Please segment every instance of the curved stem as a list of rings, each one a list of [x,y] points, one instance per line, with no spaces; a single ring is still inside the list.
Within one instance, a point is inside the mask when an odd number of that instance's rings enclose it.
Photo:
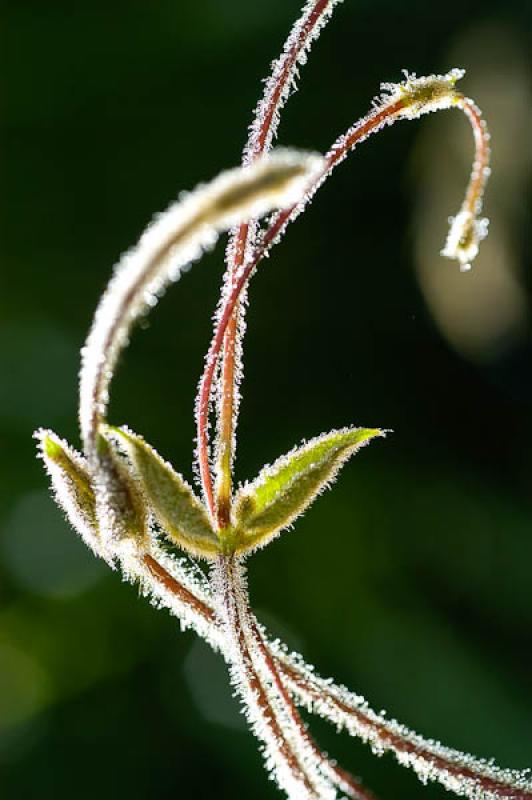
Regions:
[[[268,151],[271,147],[278,128],[280,112],[295,82],[297,66],[330,17],[335,6],[341,0],[309,0],[285,43],[281,56],[274,62],[271,75],[266,84],[265,92],[256,110],[248,141],[244,150],[243,163],[250,164],[261,154]],[[230,510],[232,490],[232,467],[235,445],[235,435],[239,400],[238,385],[242,372],[242,361],[240,352],[241,332],[244,317],[243,298],[240,297],[228,322],[224,340],[220,379],[220,393],[218,406],[216,468],[217,475],[216,498],[218,525],[223,528],[230,524]],[[245,261],[255,240],[257,225],[255,221],[241,224],[232,234],[227,253],[227,269],[225,279],[227,286]]]
[[[157,581],[181,603],[191,611],[201,617],[205,623],[215,625],[216,621],[216,614],[213,608],[197,596],[189,589],[177,580],[152,554],[147,553],[142,556],[143,562],[155,580]]]
[[[249,167],[242,167],[223,173],[208,184],[200,187],[173,205],[147,228],[136,247],[123,256],[98,306],[86,344],[82,352],[82,365],[80,379],[80,421],[84,449],[91,467],[95,464],[99,429],[106,416],[109,399],[109,388],[119,356],[127,344],[131,328],[140,316],[155,305],[169,283],[178,279],[181,271],[187,264],[199,258],[205,249],[213,244],[221,232],[240,222],[292,204],[300,195],[301,186],[308,182],[308,176],[322,165],[316,156],[280,150]]]
[[[207,497],[214,496],[212,476],[208,467],[209,459],[208,416],[217,364],[227,333],[232,342],[223,368],[221,397],[223,404],[223,410],[220,415],[224,432],[222,453],[225,460],[224,471],[231,462],[231,443],[233,434],[234,376],[235,365],[233,344],[236,340],[236,329],[233,321],[235,312],[249,279],[259,263],[280,236],[290,221],[297,216],[301,209],[297,204],[275,216],[249,260],[243,262],[244,244],[243,234],[238,237],[239,266],[226,282],[226,291],[217,319],[214,335],[205,362],[204,370],[199,386],[197,400],[197,429],[198,459],[204,492]],[[325,168],[308,189],[304,203],[314,194],[335,166],[342,161],[356,144],[395,120],[403,107],[403,101],[398,101],[382,109],[375,111],[336,142],[327,155]],[[219,523],[222,527],[229,518],[230,484],[224,472],[225,493],[218,517]]]
[[[477,217],[481,210],[483,190],[489,174],[489,134],[478,109],[472,101],[453,91],[455,76],[448,79],[448,95],[429,99],[423,105],[412,88],[412,81],[398,87],[400,89],[336,140],[326,155],[324,170],[309,187],[302,202],[275,214],[249,259],[242,262],[229,280],[217,318],[215,328],[198,391],[197,406],[199,410],[197,431],[199,463],[208,463],[208,432],[206,423],[216,367],[224,345],[224,338],[228,330],[234,332],[231,320],[249,281],[261,260],[268,254],[272,246],[279,241],[289,223],[297,218],[336,166],[343,161],[354,148],[374,133],[402,118],[412,119],[430,111],[454,107],[460,108],[467,115],[473,130],[475,145],[475,159],[462,210],[468,213],[464,226],[463,213],[454,218],[457,225],[452,226],[444,254],[458,259],[464,269],[476,253],[478,242],[484,235],[485,221],[478,221]],[[230,405],[234,400],[232,385],[224,381],[221,396],[226,401],[222,417],[227,435],[233,430],[230,426],[233,415]],[[239,259],[243,259],[244,241],[240,236],[238,243]],[[204,479],[212,488],[212,477],[205,472]],[[431,79],[417,79],[414,83],[416,91],[420,83]],[[233,373],[228,366],[226,376],[232,380]],[[225,508],[224,519],[230,516]],[[225,504],[230,501],[226,495]],[[464,241],[467,246],[463,252]]]
[[[427,740],[403,726],[371,710],[364,699],[327,679],[322,679],[296,654],[287,655],[281,645],[268,642],[252,614],[244,619],[250,633],[244,644],[249,656],[251,640],[260,652],[260,658],[267,666],[268,673],[288,710],[291,721],[301,737],[308,736],[290,697],[289,692],[297,703],[328,720],[337,727],[370,744],[375,753],[393,752],[399,762],[413,769],[422,780],[435,780],[456,794],[475,800],[532,800],[532,784],[529,774],[499,769],[491,763],[443,746],[432,740]],[[228,658],[226,638],[222,634],[215,608],[211,601],[183,585],[171,571],[171,564],[165,566],[157,556],[145,555],[144,561],[157,585],[151,587],[157,598],[176,611],[167,597],[175,597],[179,604],[177,611],[183,606],[185,610],[184,617],[190,625],[189,613],[199,620],[205,638]],[[365,800],[372,796],[338,767],[326,761],[309,737],[314,758],[319,758],[323,769],[334,769],[334,781],[337,786]]]
[[[469,118],[475,141],[475,156],[470,180],[462,207],[475,216],[480,215],[483,193],[487,178],[490,173],[490,148],[489,144],[490,138],[486,124],[479,109],[471,99],[466,97],[459,97],[457,104]]]
[[[233,557],[220,557],[214,569],[213,582],[216,595],[219,599],[222,623],[226,631],[227,655],[234,686],[241,698],[250,724],[255,734],[264,745],[267,765],[274,775],[280,787],[291,797],[300,797],[309,800],[319,800],[328,796],[322,792],[322,782],[318,773],[307,762],[304,749],[301,745],[298,726],[293,724],[291,701],[287,709],[285,701],[286,694],[279,693],[261,672],[257,663],[257,652],[250,638],[250,630],[245,579],[240,566]]]
[[[363,787],[361,783],[347,772],[327,759],[309,735],[286,687],[281,677],[281,673],[284,664],[278,662],[270,651],[267,644],[254,616],[251,620],[251,628],[255,642],[269,669],[278,691],[282,696],[289,710],[293,723],[297,728],[302,739],[306,741],[325,773],[329,773],[336,785],[343,791],[356,800],[375,800],[373,793]]]
[[[370,709],[364,699],[351,693],[327,680],[323,680],[310,671],[298,660],[274,649],[281,662],[280,669],[290,689],[301,703],[342,729],[370,744],[375,753],[381,755],[386,752],[392,752],[401,764],[411,767],[423,781],[437,781],[453,793],[475,800],[483,799],[532,800],[532,785],[529,774],[499,769],[490,761],[484,761],[467,754],[443,746],[432,740],[427,740],[393,720],[388,720]]]

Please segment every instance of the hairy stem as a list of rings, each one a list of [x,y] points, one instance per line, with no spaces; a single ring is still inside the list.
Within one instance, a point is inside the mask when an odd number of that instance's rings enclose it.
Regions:
[[[384,101],[335,141],[325,157],[325,167],[310,186],[301,202],[274,215],[272,220],[248,259],[244,261],[245,251],[244,233],[239,235],[235,249],[239,259],[239,265],[230,276],[217,319],[198,393],[197,406],[200,411],[198,417],[202,424],[197,430],[199,463],[208,463],[208,435],[206,423],[216,368],[233,315],[252,275],[260,262],[269,252],[272,246],[279,241],[290,222],[296,219],[334,169],[363,141],[376,132],[402,118],[412,119],[433,110],[454,107],[460,108],[467,116],[472,126],[475,144],[475,159],[462,210],[469,212],[464,225],[462,213],[457,216],[453,238],[453,225],[444,253],[459,260],[463,268],[467,268],[468,262],[477,252],[471,252],[469,245],[462,253],[463,244],[473,238],[475,247],[483,235],[477,217],[481,210],[483,190],[489,173],[489,135],[478,109],[472,101],[453,91],[450,82],[448,96],[436,100],[432,97],[423,105],[406,82],[401,93],[395,92],[388,102]],[[230,403],[234,403],[234,356],[228,356],[233,362],[222,375],[223,385],[221,396],[224,403],[222,417],[225,434],[232,440],[234,415]],[[230,449],[224,437],[223,453],[226,460],[224,469],[230,466]],[[225,494],[224,519],[229,517],[227,506],[229,495]],[[204,475],[206,482],[212,486],[211,476]],[[236,341],[232,327],[230,337]],[[231,486],[226,480],[225,486]]]
[[[302,738],[308,737],[307,743],[324,768],[335,771],[334,783],[344,791],[351,791],[353,797],[370,798],[370,794],[351,777],[325,759],[308,735],[290,698],[289,692],[297,703],[328,720],[338,728],[369,743],[376,753],[392,752],[401,763],[413,769],[422,780],[435,780],[456,794],[475,800],[532,800],[532,783],[528,774],[496,768],[491,762],[481,760],[423,738],[396,722],[389,720],[371,710],[363,698],[320,677],[305,665],[301,657],[295,654],[287,655],[281,646],[268,643],[262,630],[249,611],[244,614],[252,642],[259,651],[260,657],[267,665],[268,673],[288,710],[292,723]],[[209,629],[209,639],[228,659],[227,644],[217,623],[217,613],[212,602],[196,596],[153,556],[143,556],[155,582],[162,583],[164,591],[154,590],[157,597],[162,600],[167,591],[192,610]],[[245,639],[245,649],[249,656],[251,647]]]
[[[127,344],[131,328],[137,319],[154,305],[169,283],[178,279],[183,268],[200,256],[207,247],[212,246],[221,232],[242,221],[291,204],[300,196],[301,184],[322,163],[317,157],[290,151],[280,151],[249,167],[239,168],[222,174],[208,184],[200,187],[173,205],[149,226],[134,249],[125,254],[119,263],[96,311],[93,324],[83,351],[80,381],[80,421],[84,449],[91,465],[95,464],[99,429],[105,417],[109,400],[109,388],[119,356]]]
[[[424,782],[430,780],[437,781],[454,793],[475,800],[498,800],[503,798],[517,800],[532,800],[532,784],[529,773],[498,769],[491,761],[485,761],[441,745],[437,742],[425,739],[392,720],[388,720],[371,710],[363,699],[328,681],[320,678],[307,669],[298,659],[276,651],[281,662],[280,671],[297,700],[341,729],[369,743],[376,754],[392,752],[401,764],[411,767]]]
[[[481,211],[481,205],[485,184],[490,172],[490,159],[489,134],[484,120],[479,109],[471,99],[464,97],[460,97],[457,103],[469,119],[475,140],[475,156],[470,180],[462,207],[476,217]]]
[[[304,58],[312,43],[328,20],[339,0],[311,0],[307,4],[285,43],[281,56],[272,64],[272,73],[266,84],[265,92],[256,110],[248,141],[244,150],[243,163],[248,164],[270,149],[277,131],[280,112],[295,82],[298,62]],[[230,511],[232,488],[232,467],[235,445],[235,431],[237,422],[239,399],[238,382],[242,374],[241,343],[244,312],[242,297],[240,297],[228,322],[224,339],[221,369],[217,428],[217,474],[216,497],[218,524],[222,528],[230,524]],[[230,283],[249,255],[256,236],[257,226],[255,220],[243,224],[233,231],[227,253],[226,286]]]
[[[308,733],[288,691],[281,677],[282,665],[271,652],[254,616],[252,616],[250,622],[251,628],[256,645],[265,661],[275,683],[276,688],[283,698],[289,710],[293,722],[302,738],[313,752],[325,773],[329,773],[335,784],[343,791],[356,800],[374,800],[374,795],[362,786],[360,782],[343,769],[329,761],[319,749]]]
[[[282,233],[291,219],[297,216],[299,206],[296,204],[274,218],[249,260],[244,261],[245,245],[243,234],[238,235],[235,253],[239,253],[235,269],[227,280],[227,290],[217,320],[214,335],[205,362],[205,367],[199,386],[197,401],[197,422],[198,459],[205,495],[212,496],[212,478],[204,465],[209,465],[208,438],[208,415],[217,364],[227,334],[229,338],[226,347],[226,357],[222,371],[221,411],[219,417],[223,432],[223,444],[219,447],[223,460],[223,485],[222,502],[219,506],[218,518],[221,526],[226,525],[229,518],[230,484],[226,473],[231,464],[232,443],[234,430],[234,416],[235,388],[234,384],[236,332],[234,320],[238,310],[238,305],[249,279],[259,263]],[[398,102],[373,114],[348,135],[337,141],[326,157],[326,167],[308,190],[308,197],[312,196],[336,164],[344,158],[352,147],[388,122],[392,122],[403,107],[402,102]]]
[[[213,609],[175,578],[151,554],[146,554],[141,558],[155,580],[161,584],[164,588],[175,596],[182,604],[190,609],[193,613],[201,616],[207,624],[215,624],[216,620],[216,613]]]
[[[240,566],[233,557],[220,557],[214,570],[213,583],[220,610],[222,623],[226,632],[226,651],[233,683],[242,700],[250,724],[255,734],[264,745],[267,767],[271,770],[279,785],[290,796],[315,800],[324,796],[320,790],[319,776],[306,763],[297,739],[298,728],[294,731],[291,702],[287,710],[283,695],[278,693],[257,666],[257,653],[254,645],[250,640],[250,631],[245,580]]]

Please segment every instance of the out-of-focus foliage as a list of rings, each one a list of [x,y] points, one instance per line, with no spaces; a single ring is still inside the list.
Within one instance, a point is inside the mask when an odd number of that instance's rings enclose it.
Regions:
[[[461,276],[437,253],[463,189],[472,148],[466,122],[453,114],[386,131],[342,167],[256,277],[251,292],[244,406],[239,435],[238,477],[247,479],[301,437],[349,423],[392,428],[395,434],[344,469],[334,494],[325,496],[297,527],[252,564],[253,599],[267,625],[300,648],[325,674],[332,673],[421,732],[514,767],[530,766],[532,727],[531,639],[532,485],[532,352],[530,336],[530,38],[532,10],[517,0],[439,5],[346,0],[317,45],[279,133],[282,143],[325,150],[336,134],[365,112],[381,80],[397,80],[403,67],[425,74],[463,65],[468,71],[463,87],[477,99],[494,134],[494,177],[485,202],[492,229],[471,275]],[[30,433],[45,424],[75,443],[78,355],[100,292],[119,253],[132,244],[154,210],[163,208],[181,191],[237,162],[262,78],[299,9],[299,2],[189,0],[72,3],[11,0],[3,4],[1,137],[0,400],[0,787],[1,798],[142,798],[218,794],[274,798],[227,688],[223,665],[172,620],[148,607],[84,550],[49,499]],[[110,419],[142,431],[174,464],[186,465],[193,436],[192,404],[221,275],[223,248],[219,246],[162,304],[148,331],[137,332],[118,376]],[[383,761],[317,725],[319,739],[384,799],[445,797],[438,787],[424,788],[389,760]]]

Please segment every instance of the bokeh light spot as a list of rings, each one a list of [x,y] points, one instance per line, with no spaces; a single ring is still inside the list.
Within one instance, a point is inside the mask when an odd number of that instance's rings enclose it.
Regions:
[[[20,586],[34,593],[47,596],[62,597],[76,595],[89,588],[104,574],[104,570],[62,518],[47,491],[35,491],[22,495],[3,527],[0,543],[4,564]]]
[[[49,693],[47,676],[40,665],[19,649],[8,643],[0,642],[0,738],[13,727],[24,722],[36,713],[46,704]]]
[[[185,678],[193,698],[200,712],[206,720],[230,728],[238,730],[246,730],[246,724],[244,718],[238,711],[238,705],[230,690],[227,669],[221,657],[213,652],[203,641],[197,640],[190,649],[184,665]]]

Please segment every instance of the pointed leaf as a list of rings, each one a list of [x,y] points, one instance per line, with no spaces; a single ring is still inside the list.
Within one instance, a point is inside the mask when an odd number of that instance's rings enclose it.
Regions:
[[[212,527],[206,510],[191,488],[181,475],[174,471],[172,467],[160,457],[158,453],[139,436],[125,428],[107,428],[108,435],[115,438],[127,455],[137,473],[145,494],[155,518],[173,543],[195,555],[211,558],[220,550],[219,541]]]
[[[39,450],[51,480],[56,502],[64,511],[70,523],[89,547],[99,555],[102,555],[99,536],[96,512],[96,500],[89,473],[86,460],[52,431],[40,429],[34,434],[39,443]]]
[[[362,446],[375,437],[385,435],[380,429],[346,428],[322,435],[293,450],[262,470],[254,481],[242,487],[236,497],[235,518],[239,551],[246,551],[266,544],[274,536],[293,522],[334,479],[342,465]]]
[[[120,558],[129,554],[133,547],[133,553],[145,552],[149,551],[149,512],[140,481],[131,465],[117,446],[116,442],[101,435],[98,440],[97,449],[97,465],[94,469],[93,483],[95,488],[97,518],[102,537],[110,551]]]

